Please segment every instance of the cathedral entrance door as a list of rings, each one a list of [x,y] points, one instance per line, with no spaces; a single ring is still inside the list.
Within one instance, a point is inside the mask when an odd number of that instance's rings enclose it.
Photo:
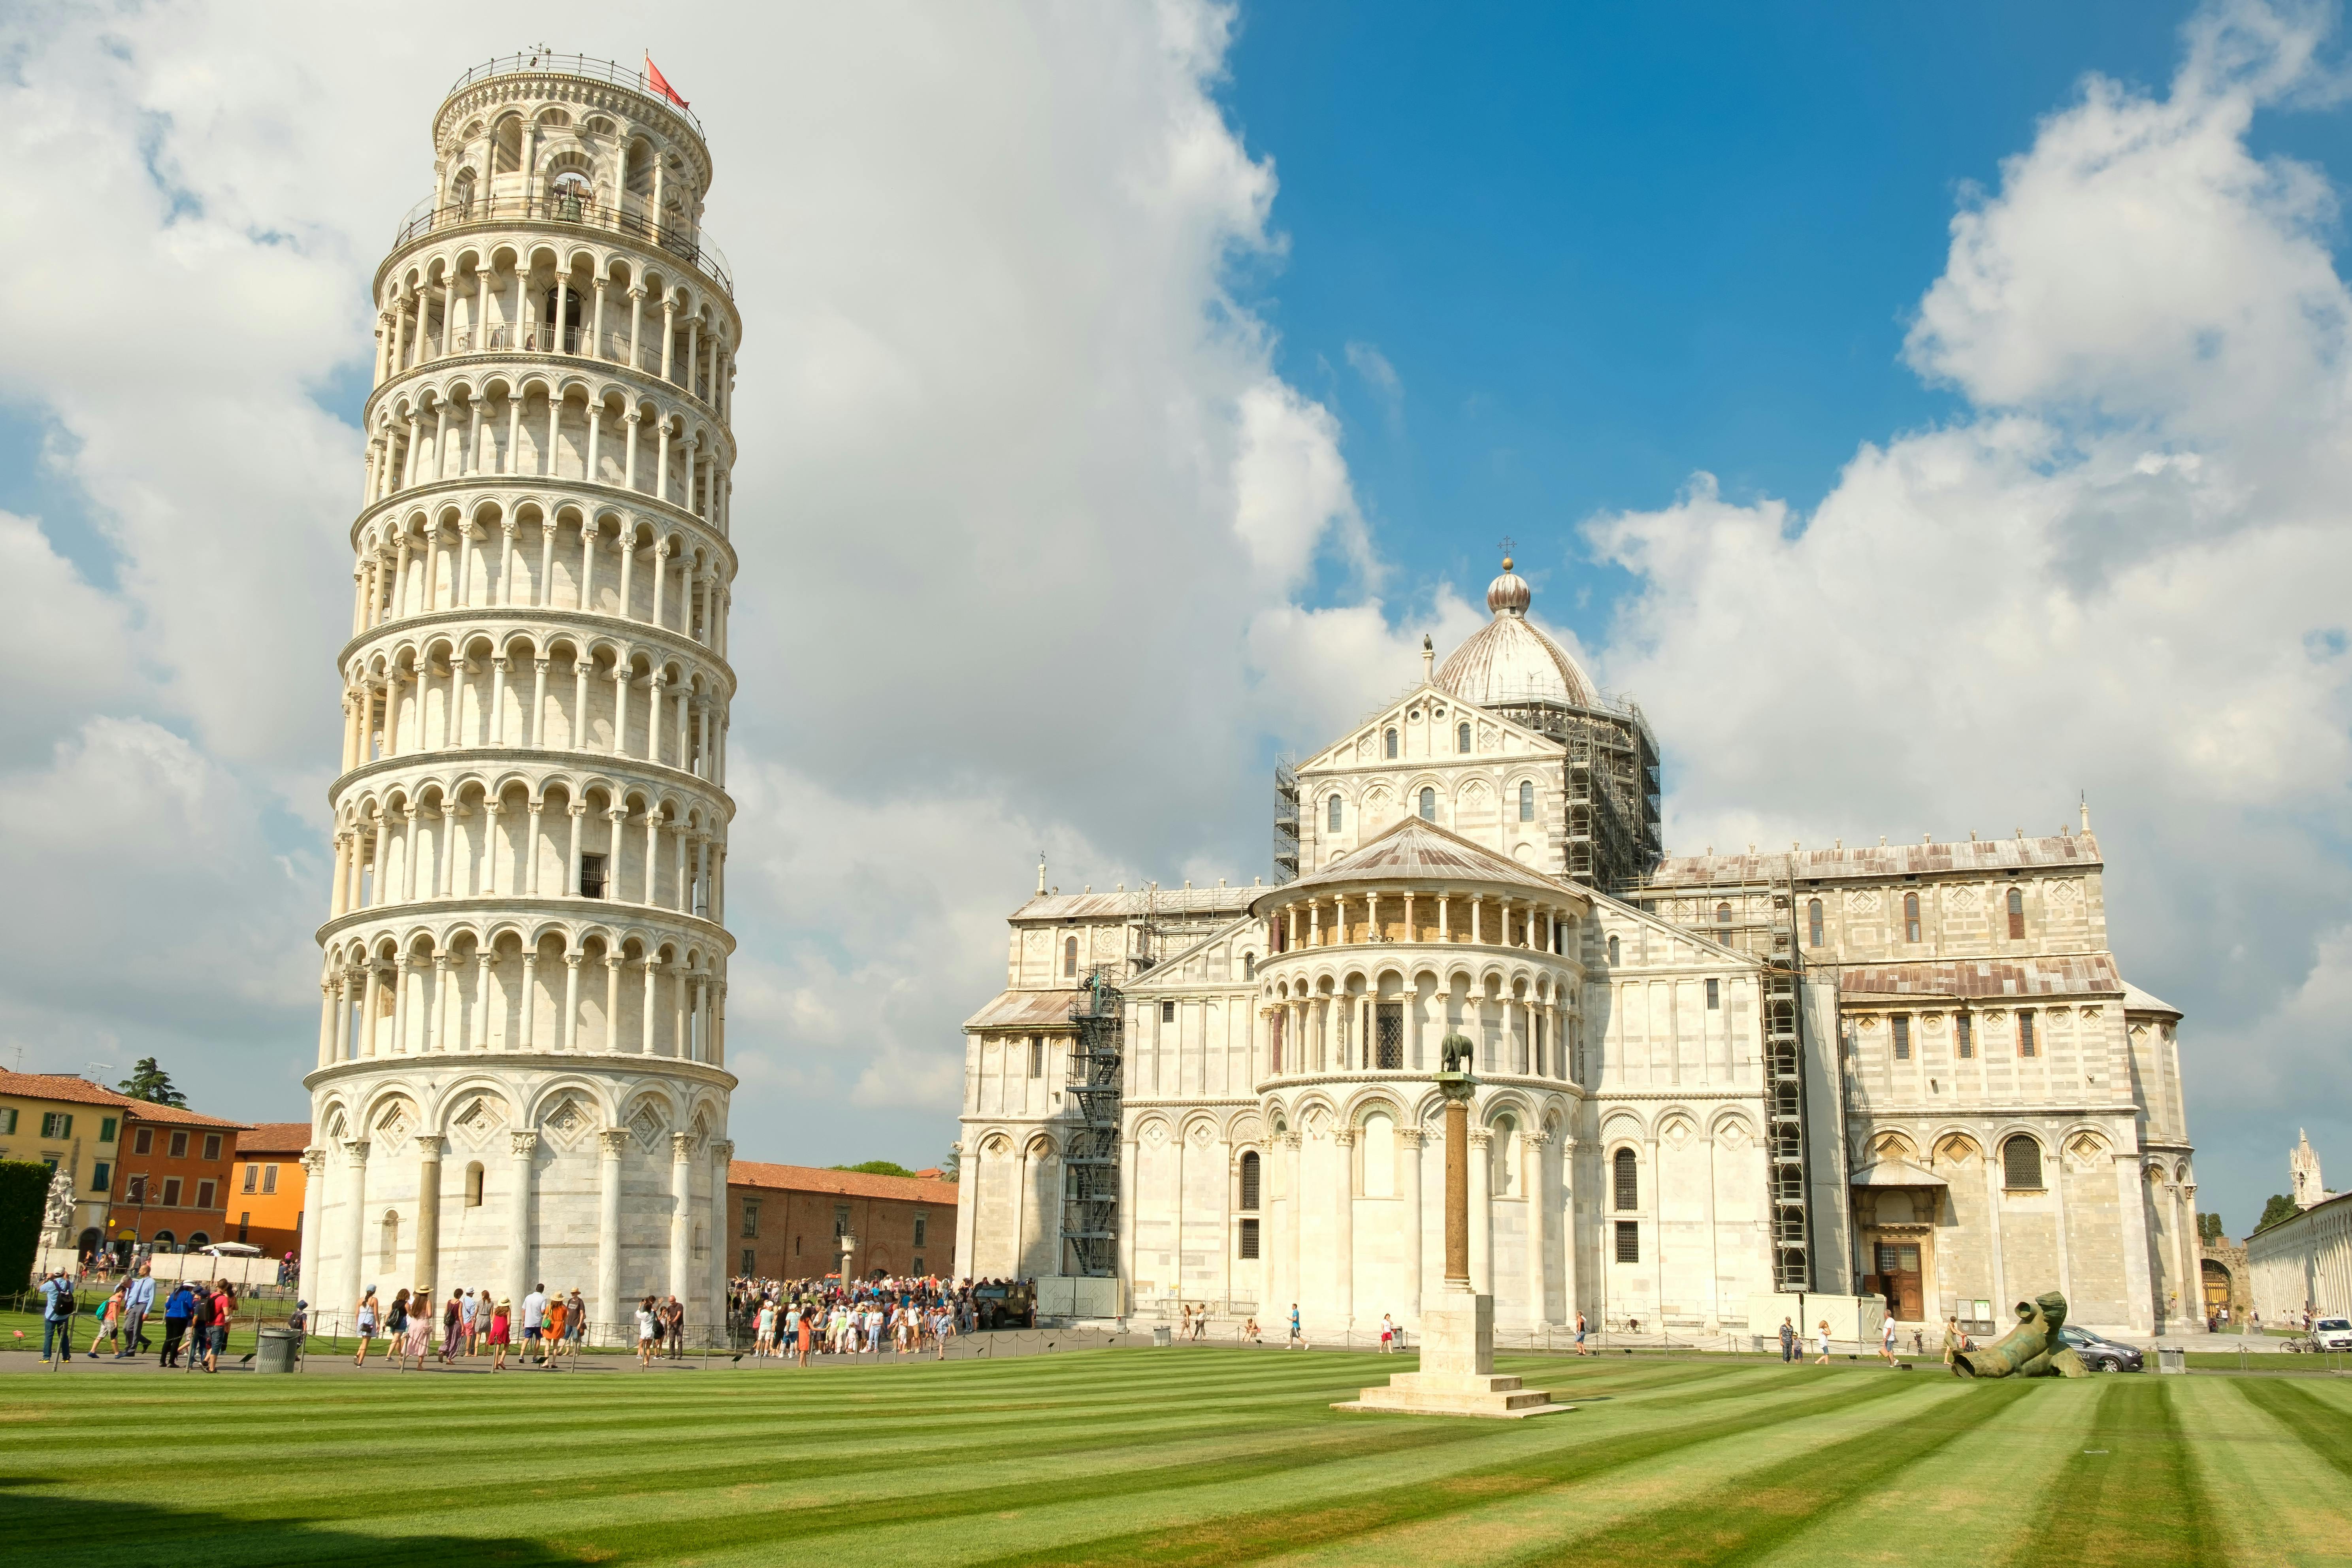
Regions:
[[[1920,1248],[1916,1244],[1880,1242],[1875,1247],[1878,1277],[1894,1317],[1909,1322],[1924,1321]]]

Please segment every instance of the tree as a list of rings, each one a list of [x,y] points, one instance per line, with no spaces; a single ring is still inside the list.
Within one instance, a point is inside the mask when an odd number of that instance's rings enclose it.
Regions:
[[[2290,1196],[2273,1194],[2268,1200],[2255,1228],[2257,1232],[2294,1217],[2302,1212],[2301,1207]]]
[[[52,1172],[43,1163],[26,1161],[0,1161],[0,1280],[5,1280],[8,1293],[26,1287],[30,1280],[45,1222]]]
[[[960,1181],[961,1150],[959,1145],[951,1144],[940,1167],[941,1179],[952,1183]]]
[[[2224,1239],[2223,1220],[2217,1213],[2200,1213],[2197,1216],[2200,1240],[2209,1244],[2219,1242]]]
[[[173,1086],[167,1072],[160,1068],[156,1058],[150,1057],[138,1059],[130,1078],[121,1081],[118,1086],[120,1090],[134,1099],[168,1107],[184,1108],[187,1097]]]
[[[829,1168],[834,1170],[912,1178],[916,1173],[896,1163],[885,1160],[876,1160],[850,1165],[835,1165]]]

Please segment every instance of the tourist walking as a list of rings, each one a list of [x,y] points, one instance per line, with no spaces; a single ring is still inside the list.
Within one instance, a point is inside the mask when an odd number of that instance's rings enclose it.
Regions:
[[[188,1329],[188,1341],[184,1370],[192,1373],[202,1369],[209,1349],[211,1327],[215,1310],[215,1299],[209,1288],[200,1282],[192,1285]]]
[[[1896,1331],[1894,1319],[1890,1316],[1882,1321],[1882,1357],[1888,1365],[1895,1364],[1895,1348]]]
[[[1959,1334],[1957,1317],[1948,1318],[1944,1332],[1942,1347],[1942,1362],[1948,1368],[1953,1368],[1959,1347]]]
[[[138,1353],[145,1348],[143,1323],[152,1310],[155,1293],[155,1282],[152,1275],[152,1265],[142,1263],[136,1276],[125,1283],[123,1338],[116,1359],[126,1359]]]
[[[1817,1338],[1818,1354],[1816,1364],[1830,1364],[1831,1345],[1830,1324],[1825,1319],[1819,1322]]]
[[[383,1317],[383,1332],[387,1341],[386,1352],[397,1363],[407,1330],[410,1306],[410,1292],[405,1287],[397,1290]]]
[[[1385,1354],[1393,1353],[1395,1331],[1395,1327],[1391,1316],[1384,1312],[1381,1321],[1380,1332],[1380,1353]]]
[[[512,1315],[510,1300],[501,1298],[493,1310],[489,1329],[489,1342],[492,1352],[492,1373],[504,1369],[509,1347],[512,1335]]]
[[[171,1368],[177,1365],[194,1308],[194,1291],[184,1280],[177,1284],[166,1301],[164,1317],[165,1335],[159,1361],[160,1368]]]
[[[219,1358],[225,1353],[236,1304],[234,1289],[226,1279],[216,1281],[214,1319],[212,1323],[206,1368],[207,1372],[217,1372]]]
[[[520,1347],[520,1357],[526,1362],[535,1359],[535,1354],[541,1347],[541,1334],[547,1301],[543,1281],[535,1284],[522,1303],[518,1338]]]
[[[642,1299],[635,1315],[638,1339],[638,1359],[641,1369],[649,1369],[655,1352],[659,1327],[655,1298],[649,1295]],[[805,1364],[805,1329],[803,1334],[803,1364]]]
[[[94,1358],[101,1342],[110,1343],[118,1351],[115,1359],[120,1359],[120,1339],[125,1289],[125,1285],[116,1285],[98,1310],[99,1325],[89,1344],[88,1355]]]
[[[63,1269],[51,1271],[39,1289],[43,1303],[43,1361],[50,1361],[54,1350],[60,1360],[69,1362],[72,1358],[70,1341],[73,1321],[77,1307],[73,1282]]]
[[[431,1346],[432,1332],[435,1321],[429,1300],[421,1289],[412,1297],[412,1308],[404,1330],[403,1341],[394,1348],[402,1358],[401,1370],[408,1370],[407,1361],[413,1359],[415,1370],[421,1371]]]
[[[1588,1323],[1585,1315],[1580,1310],[1576,1316],[1574,1330],[1574,1352],[1580,1356],[1593,1354],[1587,1343]]]
[[[465,1321],[467,1299],[462,1289],[454,1289],[442,1315],[443,1331],[440,1359],[444,1364],[452,1363],[460,1348]]]
[[[1782,1362],[1786,1363],[1793,1363],[1798,1360],[1797,1348],[1798,1334],[1790,1317],[1785,1316],[1778,1332]]]
[[[807,1366],[813,1334],[812,1308],[804,1307],[794,1312],[798,1365],[804,1370]]]
[[[567,1330],[566,1352],[575,1364],[583,1346],[589,1323],[585,1302],[579,1289],[575,1287],[567,1295]]]
[[[1303,1336],[1301,1320],[1298,1305],[1295,1301],[1290,1308],[1288,1336],[1285,1349],[1297,1349],[1307,1348]]]
[[[551,1299],[545,1308],[542,1344],[543,1350],[541,1366],[545,1371],[557,1369],[570,1314],[569,1303],[562,1297]]]

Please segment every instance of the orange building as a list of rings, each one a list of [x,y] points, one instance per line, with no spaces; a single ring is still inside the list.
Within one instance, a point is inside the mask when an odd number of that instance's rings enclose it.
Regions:
[[[227,1202],[229,1239],[252,1245],[273,1258],[299,1254],[304,1209],[306,1173],[300,1160],[310,1141],[310,1122],[261,1123],[239,1133],[236,1144],[236,1163]]]

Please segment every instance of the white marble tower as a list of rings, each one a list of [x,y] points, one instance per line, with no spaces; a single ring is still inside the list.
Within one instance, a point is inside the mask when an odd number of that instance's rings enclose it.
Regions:
[[[518,1300],[536,1283],[583,1289],[598,1324],[616,1323],[643,1294],[677,1294],[699,1325],[723,1289],[730,1076],[725,1065],[726,735],[735,678],[729,665],[730,390],[740,326],[727,268],[700,226],[711,161],[692,110],[635,70],[589,58],[538,55],[500,59],[466,73],[433,115],[435,189],[405,219],[374,280],[379,326],[362,500],[351,529],[355,587],[352,636],[339,656],[345,717],[341,772],[331,788],[336,868],[327,923],[302,1260],[304,1290],[328,1322],[365,1289],[488,1289]]]

